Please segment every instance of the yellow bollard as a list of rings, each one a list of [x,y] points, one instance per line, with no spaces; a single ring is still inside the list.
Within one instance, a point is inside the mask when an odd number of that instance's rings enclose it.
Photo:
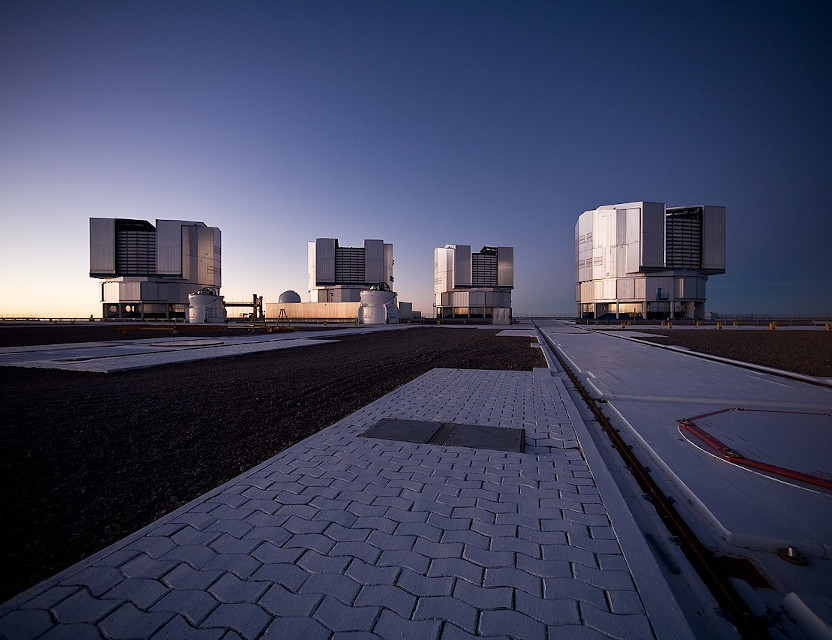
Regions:
[[[733,321],[732,325],[735,326],[739,326],[739,325],[738,321],[734,320],[736,321]]]
[[[825,326],[825,330],[830,331],[832,331],[832,323],[826,323]]]
[[[698,320],[697,319],[695,327],[696,326],[698,327],[701,326],[702,324],[701,320]]]
[[[627,326],[625,322],[622,322],[621,325],[621,329],[626,329],[626,325]]]
[[[717,326],[716,324],[717,329],[721,330],[723,327],[723,326],[722,322],[717,322]]]
[[[671,321],[668,321],[667,323],[667,327],[668,329],[672,329],[673,325]]]
[[[771,321],[769,324],[769,329],[772,330],[776,329],[777,325],[776,321]]]

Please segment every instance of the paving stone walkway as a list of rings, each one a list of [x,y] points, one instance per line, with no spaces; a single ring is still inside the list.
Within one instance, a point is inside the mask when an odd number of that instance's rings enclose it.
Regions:
[[[120,542],[0,606],[0,633],[10,638],[141,638],[358,640],[365,638],[455,639],[460,638],[652,638],[655,633],[596,482],[579,446],[562,394],[548,370],[524,372],[435,369]],[[524,454],[406,443],[357,437],[383,417],[526,428]]]

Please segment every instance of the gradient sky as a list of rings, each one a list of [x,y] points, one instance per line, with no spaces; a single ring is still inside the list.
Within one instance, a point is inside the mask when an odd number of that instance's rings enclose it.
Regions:
[[[318,237],[338,237],[342,246],[362,246],[365,237],[394,243],[396,290],[429,316],[433,298],[433,248],[449,243],[515,246],[514,314],[574,313],[574,223],[581,212],[605,204],[639,200],[727,206],[727,274],[710,278],[708,309],[729,313],[832,313],[832,2],[320,2],[164,1],[45,2],[0,0],[0,315],[101,315],[98,281],[89,278],[88,217],[200,220],[223,233],[223,293],[227,299],[249,299],[254,291],[273,302],[284,289],[306,294],[306,243]]]

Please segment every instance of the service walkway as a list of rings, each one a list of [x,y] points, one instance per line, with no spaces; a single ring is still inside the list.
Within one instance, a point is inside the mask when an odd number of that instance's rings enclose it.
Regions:
[[[32,638],[272,638],[285,639],[438,638],[645,638],[692,637],[682,615],[559,379],[546,369],[524,372],[435,369],[111,547],[0,606],[0,632],[11,639]],[[383,417],[525,428],[526,447],[523,453],[418,444],[358,437]]]

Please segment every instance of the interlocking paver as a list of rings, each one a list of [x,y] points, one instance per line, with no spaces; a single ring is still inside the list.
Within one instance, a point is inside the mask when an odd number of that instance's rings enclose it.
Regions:
[[[304,640],[327,640],[331,635],[331,631],[322,625],[317,621],[307,617],[282,617],[274,620],[264,634],[261,640],[285,640],[289,638],[301,638]]]
[[[326,627],[334,631],[370,631],[374,624],[380,611],[380,606],[360,606],[357,601],[351,606],[345,605],[334,597],[326,596],[314,613],[314,617]]]
[[[49,613],[43,610],[36,610],[34,611],[12,611],[0,618],[0,637],[10,637],[14,636],[23,639],[30,639],[38,637],[52,626],[52,622]]]
[[[175,546],[161,557],[160,560],[183,562],[196,569],[200,569],[204,567],[216,558],[218,554],[211,547],[198,544],[180,544]]]
[[[416,572],[409,569],[402,569],[401,573],[396,583],[397,585],[418,596],[432,596],[451,595],[454,582],[454,578],[449,576],[432,578],[424,576],[422,572]]]
[[[288,562],[286,563],[273,563],[265,564],[252,574],[251,579],[257,581],[270,581],[284,586],[289,589],[296,591],[305,583],[310,576],[310,574],[300,567],[294,564]]]
[[[469,582],[462,580],[456,581],[453,591],[453,596],[459,600],[468,604],[478,609],[496,609],[511,608],[514,596],[514,589],[507,587],[488,588],[476,586]]]
[[[412,550],[386,550],[382,552],[377,564],[380,566],[392,566],[410,569],[418,573],[423,574],[427,571],[430,561],[428,558]]]
[[[60,583],[65,586],[80,586],[84,587],[94,596],[99,596],[110,589],[117,584],[124,580],[124,576],[118,569],[104,566],[94,566],[85,568],[63,579]]]
[[[380,567],[373,564],[369,564],[358,558],[354,558],[344,574],[348,576],[357,582],[362,585],[390,585],[394,584],[401,571],[400,568],[391,566],[385,567]]]
[[[276,584],[271,586],[265,594],[259,599],[258,604],[268,612],[276,616],[309,616],[324,597],[320,594],[302,594],[294,593],[280,585]]]
[[[270,583],[265,581],[243,580],[230,573],[226,573],[213,584],[207,591],[219,601],[227,603],[240,602],[256,602],[261,595],[268,589]]]
[[[212,612],[200,626],[204,628],[221,628],[234,630],[247,640],[251,640],[264,630],[272,619],[261,607],[251,603],[223,603]]]
[[[104,620],[112,634],[126,633],[131,620],[154,638],[321,638],[414,637],[419,638],[524,637],[560,637],[575,638],[615,632],[617,620],[631,637],[653,634],[596,485],[578,446],[568,414],[549,372],[434,370],[308,439],[157,524],[32,596],[12,611],[0,610],[0,624],[12,614],[43,625],[50,606],[58,623],[48,634]],[[356,437],[384,416],[526,428],[527,452],[523,454],[412,444]]]
[[[193,627],[184,619],[180,616],[175,616],[152,636],[152,640],[180,640],[187,638],[190,640],[220,640],[226,631],[222,629],[198,629]],[[95,638],[101,638],[96,632]]]
[[[311,550],[306,551],[301,558],[297,560],[297,564],[312,574],[319,573],[342,573],[349,563],[351,558],[346,552],[342,553],[337,553],[334,546],[330,556],[324,556],[315,551]],[[355,545],[360,543],[351,543]],[[376,557],[378,553],[376,550]]]
[[[100,640],[101,636],[100,630],[95,625],[89,624],[58,624],[60,625],[54,626],[42,635],[38,636],[39,640]],[[9,637],[18,637],[9,635]]]
[[[372,606],[383,607],[391,610],[406,619],[411,617],[417,598],[403,589],[386,584],[384,585],[372,585],[364,586],[356,599],[355,604],[358,606]]]
[[[536,620],[543,622],[548,625],[573,624],[581,623],[578,608],[578,602],[582,602],[586,593],[571,593],[569,598],[557,599],[549,599],[548,594],[546,599],[535,597],[518,589],[516,593],[516,610],[521,612]],[[603,592],[597,592],[602,602],[603,602]]]
[[[471,606],[460,600],[450,597],[424,597],[419,599],[413,615],[413,620],[432,619],[444,620],[452,623],[471,633],[475,633],[477,629],[478,613],[477,608]]]
[[[252,575],[256,570],[260,568],[261,563],[249,555],[240,553],[234,554],[223,554],[219,555],[203,567],[210,570],[218,569],[230,572],[240,578],[246,578]]]
[[[151,607],[151,611],[178,613],[186,618],[191,625],[198,626],[220,603],[204,590],[188,589],[179,589],[168,593]]]
[[[458,577],[478,585],[482,584],[483,574],[483,568],[479,566],[461,558],[441,558],[432,560],[427,574],[430,577],[440,577],[445,576]]]
[[[309,577],[299,589],[299,593],[310,593],[322,595],[331,595],[335,597],[345,604],[349,605],[353,602],[361,587],[358,583],[346,576],[335,574],[317,574]]]
[[[587,625],[605,634],[609,637],[624,640],[628,638],[638,638],[649,637],[653,635],[651,626],[646,616],[642,615],[620,615],[608,612],[587,603],[580,603],[581,620]]]
[[[427,620],[413,621],[407,620],[388,610],[382,610],[373,632],[384,638],[396,638],[400,640],[436,640],[439,636],[442,621],[436,620]]]
[[[488,587],[498,587],[502,586],[513,587],[535,596],[542,596],[542,582],[541,578],[514,567],[495,567],[485,569],[485,577],[483,586]]]
[[[588,583],[605,590],[612,590],[617,589],[624,590],[635,589],[631,575],[628,571],[614,570],[602,570],[580,564],[573,564],[573,571],[575,578]]]
[[[95,623],[104,617],[119,606],[119,601],[105,600],[93,597],[87,590],[81,590],[55,605],[51,610],[57,621],[65,623]]]
[[[381,555],[381,551],[376,547],[364,542],[337,542],[330,552],[330,556],[336,556],[344,561],[344,566],[349,562],[351,558],[357,558],[369,563],[375,563]]]
[[[480,620],[480,633],[485,636],[504,634],[508,632],[512,637],[527,640],[545,640],[547,634],[546,627],[539,621],[529,617],[522,613],[512,610],[488,610],[482,612]]]
[[[169,588],[165,586],[158,580],[140,578],[138,579],[132,579],[123,581],[104,594],[101,598],[106,599],[126,600],[131,602],[140,608],[146,609],[169,591]]]
[[[172,618],[173,614],[166,612],[145,612],[138,609],[130,602],[126,602],[122,606],[102,620],[98,625],[107,638],[122,639],[149,638]]]

